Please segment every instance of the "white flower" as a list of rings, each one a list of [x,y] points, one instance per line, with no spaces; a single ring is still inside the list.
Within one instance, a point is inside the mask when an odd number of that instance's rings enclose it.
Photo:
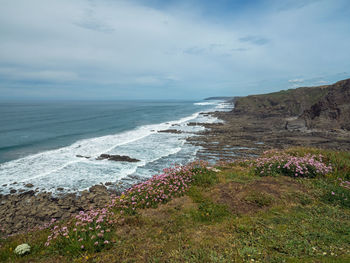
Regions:
[[[24,243],[24,244],[19,245],[15,248],[14,252],[19,255],[24,255],[25,253],[29,253],[30,251],[30,246],[28,244]]]

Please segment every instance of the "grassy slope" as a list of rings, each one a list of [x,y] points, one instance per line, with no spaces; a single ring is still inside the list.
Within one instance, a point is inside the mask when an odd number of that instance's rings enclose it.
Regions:
[[[124,220],[119,222],[114,233],[115,242],[111,248],[94,254],[58,254],[44,246],[48,232],[42,231],[1,241],[0,261],[21,262],[225,262],[350,262],[350,191],[340,187],[334,181],[339,177],[350,180],[350,154],[330,151],[321,151],[335,167],[333,174],[323,178],[305,179],[298,179],[281,176],[258,177],[252,174],[250,168],[244,165],[236,164],[219,167],[222,171],[216,174],[212,173],[191,187],[187,194],[157,208],[141,209],[136,215],[126,216]],[[33,248],[31,254],[23,257],[15,257],[11,251],[21,242],[28,242]],[[289,152],[298,155],[308,152],[319,153],[320,149],[289,149]]]

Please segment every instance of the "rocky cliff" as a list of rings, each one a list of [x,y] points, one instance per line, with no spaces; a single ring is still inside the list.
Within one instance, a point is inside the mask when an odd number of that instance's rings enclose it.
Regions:
[[[350,131],[350,79],[346,79],[338,82],[333,85],[329,86],[327,94],[321,98],[318,102],[314,104],[308,109],[303,112],[299,119],[303,119],[308,129],[340,129]]]
[[[331,130],[340,129],[350,131],[350,79],[346,79],[338,82],[332,85],[313,87],[305,87],[261,95],[253,95],[241,98],[236,101],[234,112],[254,115],[259,118],[276,117],[285,118],[286,122],[285,128],[289,130],[309,131],[310,130]]]
[[[330,86],[320,86],[318,87],[303,87],[295,89],[284,90],[277,92],[267,94],[257,95],[253,95],[236,99],[235,105],[234,112],[239,113],[259,115],[261,117],[283,116],[285,117],[298,116],[302,114],[304,110],[309,109],[313,104],[317,102],[326,95]]]

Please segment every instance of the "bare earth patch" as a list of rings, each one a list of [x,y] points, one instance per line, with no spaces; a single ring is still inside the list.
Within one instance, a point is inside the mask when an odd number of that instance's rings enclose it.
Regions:
[[[248,183],[231,182],[217,185],[210,193],[210,197],[216,202],[221,204],[225,204],[231,212],[239,214],[250,214],[271,207],[272,205],[282,203],[283,198],[285,201],[286,195],[301,193],[305,192],[305,188],[294,179],[280,176],[282,177],[265,177],[260,180],[258,180]]]

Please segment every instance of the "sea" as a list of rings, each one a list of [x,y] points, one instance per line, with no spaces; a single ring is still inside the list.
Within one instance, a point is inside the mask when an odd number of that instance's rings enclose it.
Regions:
[[[216,111],[227,111],[232,109],[232,105],[221,101],[63,101],[51,102],[0,102],[0,194],[7,194],[12,190],[29,189],[24,186],[31,183],[34,190],[58,193],[78,192],[97,184],[109,182],[117,182],[125,178],[136,178],[134,184],[141,178],[148,178],[174,164],[185,164],[194,160],[200,147],[187,143],[186,138],[190,136],[196,136],[196,132],[204,130],[204,126],[196,125],[188,125],[188,123],[212,123],[221,121],[209,115],[200,113]],[[138,162],[121,162],[106,160],[96,160],[100,154],[124,155],[141,160]],[[183,132],[179,133],[160,132],[167,129],[175,129]]]

